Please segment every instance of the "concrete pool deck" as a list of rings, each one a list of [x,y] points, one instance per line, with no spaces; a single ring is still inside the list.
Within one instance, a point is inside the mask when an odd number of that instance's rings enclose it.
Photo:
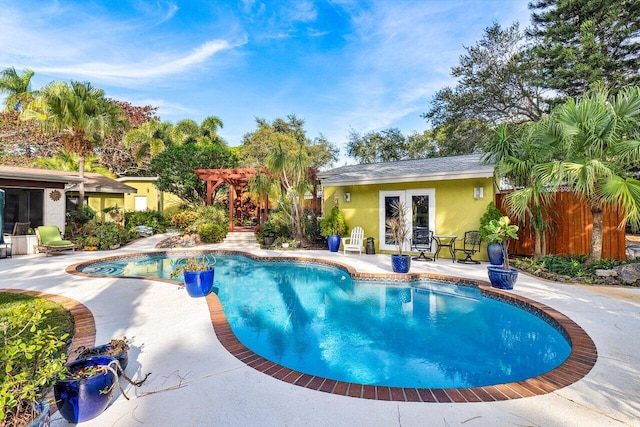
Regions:
[[[0,260],[0,288],[26,289],[60,295],[80,301],[93,313],[96,326],[96,343],[108,342],[112,338],[126,336],[132,341],[127,375],[136,378],[147,372],[153,373],[142,387],[125,389],[131,401],[118,394],[105,413],[85,424],[93,426],[132,426],[136,425],[171,426],[213,425],[220,426],[338,426],[355,425],[390,426],[463,425],[467,426],[510,425],[571,426],[640,425],[640,288],[610,288],[559,284],[540,280],[521,274],[513,292],[545,304],[570,317],[590,335],[598,349],[598,359],[592,370],[578,382],[548,394],[506,401],[484,403],[433,403],[389,402],[347,397],[311,390],[283,382],[261,373],[239,361],[220,344],[211,325],[208,307],[204,299],[191,299],[184,289],[169,283],[148,280],[113,278],[87,278],[65,273],[67,265],[113,255],[151,251],[162,236],[152,236],[115,251],[103,252],[81,252],[53,256],[29,255]],[[359,272],[390,273],[389,255],[347,255],[318,251],[275,251],[251,250],[256,255],[305,257],[327,259],[350,265]],[[436,262],[413,262],[411,271],[448,275],[486,281],[486,265],[453,264],[450,260],[442,259]],[[68,425],[56,412],[52,426]],[[203,245],[197,249],[218,249],[222,245]]]

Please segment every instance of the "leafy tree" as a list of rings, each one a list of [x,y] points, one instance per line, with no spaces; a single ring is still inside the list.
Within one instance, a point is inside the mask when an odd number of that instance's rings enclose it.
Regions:
[[[136,160],[139,164],[144,160],[149,160],[163,151],[171,142],[171,137],[172,125],[168,122],[160,122],[154,119],[146,122],[140,126],[127,132],[124,137],[124,142],[127,148],[132,148]]]
[[[493,127],[503,122],[520,123],[536,121],[548,110],[541,89],[533,83],[537,80],[535,63],[527,56],[524,34],[520,31],[518,22],[506,28],[502,28],[497,22],[485,29],[483,38],[473,46],[465,48],[467,53],[461,56],[459,64],[452,68],[451,75],[459,80],[454,88],[446,87],[437,92],[431,103],[431,110],[421,115],[433,125],[436,134],[443,132],[444,136],[441,151],[443,155],[464,154],[476,151],[482,143],[491,137]]]
[[[397,128],[391,128],[376,132],[372,131],[362,135],[353,130],[350,131],[349,138],[347,145],[347,155],[354,158],[360,163],[372,163],[397,161],[406,158],[408,151],[408,145],[407,140]]]
[[[94,153],[94,148],[113,128],[122,123],[122,111],[118,106],[106,99],[103,90],[92,87],[90,83],[74,82],[69,84],[62,82],[52,82],[39,92],[38,97],[23,110],[22,117],[27,120],[39,120],[45,133],[51,132],[55,133],[60,132],[65,149],[77,153],[79,157],[79,177],[83,179],[85,158]],[[84,182],[82,180],[79,186],[80,210],[84,202]]]
[[[79,155],[73,152],[63,150],[55,156],[50,158],[40,158],[33,161],[33,164],[43,169],[72,171],[79,171]],[[109,170],[109,169],[101,165],[99,156],[95,155],[90,155],[85,158],[84,167],[84,171],[96,173],[113,178],[116,178]]]
[[[191,143],[193,144],[171,145],[151,160],[151,173],[158,176],[156,184],[159,190],[171,192],[187,202],[205,203],[206,199],[206,185],[196,176],[194,169],[212,169],[237,167],[238,160],[227,147],[221,144],[211,144]]]
[[[638,0],[613,0],[605,2],[598,0],[534,0],[529,5],[532,15],[533,27],[527,32],[534,38],[535,44],[532,51],[539,60],[543,71],[542,75],[545,86],[556,91],[565,96],[576,97],[586,92],[593,83],[602,82],[615,93],[621,88],[640,83],[640,6]]]
[[[630,173],[640,162],[640,87],[622,88],[616,95],[610,97],[607,91],[601,89],[588,93],[579,100],[570,99],[555,109],[549,119],[542,122],[538,130],[537,138],[542,147],[554,147],[553,160],[534,166],[534,180],[554,191],[565,185],[574,190],[575,194],[586,202],[590,208],[593,218],[591,248],[586,262],[590,264],[601,259],[603,232],[603,206],[620,206],[624,214],[623,227],[628,221],[634,229],[640,229],[640,181],[632,177]]]
[[[18,73],[13,67],[4,70],[0,75],[0,93],[6,94],[5,107],[5,111],[13,111],[20,112],[22,109],[24,104],[30,102],[33,98],[33,93],[30,88],[30,83],[34,73],[31,69],[26,69],[22,74]]]
[[[271,123],[263,119],[256,118],[257,130],[244,134],[242,144],[239,149],[242,167],[264,167],[267,163],[267,159],[273,152],[279,142],[283,150],[293,155],[302,145],[312,167],[320,168],[325,167],[336,161],[339,151],[335,146],[322,135],[312,140],[307,137],[304,128],[304,120],[298,118],[294,115],[289,115],[286,120],[278,118]],[[284,140],[279,136],[287,136]]]
[[[380,131],[372,131],[362,135],[351,129],[349,136],[349,140],[347,144],[347,154],[362,164],[367,163],[388,162],[402,160],[425,158],[438,156],[440,152],[440,143],[433,137],[434,133],[431,131],[426,131],[421,134],[416,132],[406,137],[396,128],[391,128]]]

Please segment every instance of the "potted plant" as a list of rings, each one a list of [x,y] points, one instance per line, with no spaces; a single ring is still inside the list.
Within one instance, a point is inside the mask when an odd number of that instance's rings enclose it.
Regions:
[[[513,289],[514,284],[517,279],[518,271],[517,269],[509,267],[508,244],[509,239],[518,239],[517,232],[519,228],[516,224],[511,226],[509,216],[503,216],[498,220],[492,219],[484,228],[488,233],[487,238],[501,244],[503,261],[502,266],[488,266],[488,272],[490,281],[493,287],[504,289]]]
[[[393,271],[397,273],[408,273],[411,262],[411,256],[402,253],[404,244],[407,242],[409,235],[409,228],[406,221],[407,213],[407,207],[402,203],[397,201],[392,203],[391,207],[392,211],[392,216],[386,223],[393,241],[397,249],[397,254],[393,254],[391,257]]]
[[[490,234],[486,227],[492,220],[499,220],[503,215],[493,201],[488,204],[485,212],[480,219],[480,225],[479,232],[481,239],[487,243],[487,255],[491,265],[503,265],[503,249],[502,244],[500,241],[490,238]]]
[[[64,378],[60,378],[54,385],[54,394],[57,408],[62,416],[70,423],[80,423],[94,418],[102,413],[110,402],[118,379],[117,372],[117,360],[111,356],[99,355],[101,356],[92,356],[74,361],[68,367],[68,375]]]
[[[185,286],[190,297],[202,297],[207,295],[213,290],[214,270],[213,266],[217,260],[213,257],[213,265],[208,258],[202,258],[190,258],[178,260],[178,267],[173,270],[170,277],[177,277],[183,274]]]
[[[259,235],[262,239],[265,246],[269,246],[273,245],[274,240],[277,235],[277,231],[274,225],[270,222],[266,222],[261,225],[259,231]]]
[[[124,371],[128,364],[128,357],[129,343],[128,338],[124,337],[121,339],[112,339],[109,343],[89,348],[82,346],[74,351],[79,354],[78,359],[88,358],[88,357],[100,355],[112,356],[118,360],[121,370]]]
[[[0,424],[8,426],[19,426],[28,425],[41,427],[48,426],[50,405],[44,398],[59,375],[64,375],[66,356],[64,349],[69,334],[58,335],[56,328],[48,326],[43,329],[42,325],[49,311],[41,308],[31,311],[15,311],[0,321],[0,330],[2,346],[0,353],[0,416]]]
[[[329,249],[332,252],[338,252],[340,245],[340,236],[345,235],[348,231],[348,227],[338,207],[334,206],[329,213],[322,218],[320,223],[321,235],[326,238]]]

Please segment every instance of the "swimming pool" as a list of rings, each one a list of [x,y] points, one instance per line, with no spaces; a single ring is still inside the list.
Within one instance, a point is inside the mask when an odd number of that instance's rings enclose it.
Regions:
[[[422,280],[400,283],[354,280],[344,269],[315,263],[276,260],[262,261],[243,256],[217,253],[215,286],[227,320],[237,339],[254,352],[271,361],[308,375],[350,383],[394,387],[429,388],[469,388],[522,381],[552,370],[564,362],[572,351],[564,330],[529,311],[483,295],[479,289],[442,280]],[[165,254],[122,258],[81,266],[77,269],[85,274],[117,276],[169,278],[174,266],[185,254]]]

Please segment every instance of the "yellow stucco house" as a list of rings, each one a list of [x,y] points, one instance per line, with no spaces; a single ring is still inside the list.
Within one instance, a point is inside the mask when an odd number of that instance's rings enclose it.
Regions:
[[[494,183],[494,166],[480,163],[480,155],[469,155],[369,164],[344,166],[319,173],[318,177],[322,183],[324,212],[328,212],[334,205],[338,205],[350,229],[356,226],[363,227],[366,237],[375,237],[376,252],[391,252],[395,250],[394,244],[385,231],[385,224],[391,213],[390,205],[395,201],[403,202],[409,209],[408,221],[411,228],[426,227],[441,236],[457,236],[459,244],[466,231],[479,229],[479,221],[489,203],[494,200],[496,189]],[[475,260],[486,260],[485,250],[473,256]],[[442,251],[439,257],[446,258],[451,256],[448,251]],[[408,242],[404,249],[411,252]]]
[[[133,211],[156,210],[168,215],[175,213],[183,202],[179,197],[171,193],[162,192],[154,185],[158,177],[122,177],[117,179],[119,182],[135,189],[137,191],[124,193],[124,207],[125,211]]]

